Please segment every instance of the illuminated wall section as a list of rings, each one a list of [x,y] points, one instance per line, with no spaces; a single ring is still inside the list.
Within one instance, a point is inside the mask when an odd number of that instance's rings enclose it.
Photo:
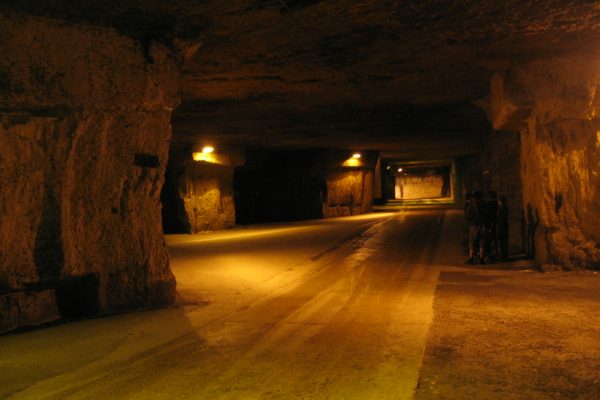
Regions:
[[[442,197],[442,193],[444,184],[444,178],[440,175],[433,175],[431,176],[397,176],[395,191],[397,199],[417,199],[438,198]]]
[[[348,171],[338,171],[332,172],[327,175],[327,198],[323,205],[323,214],[325,218],[360,214],[371,211],[373,198],[373,180],[374,172],[369,170],[350,170]]]
[[[162,195],[163,207],[163,225],[165,233],[194,233],[228,228],[235,225],[235,206],[233,188],[233,173],[235,165],[241,164],[243,159],[240,152],[234,149],[227,149],[210,146],[204,146],[199,149],[188,148],[176,149],[171,152],[171,160],[168,167],[165,185]]]
[[[324,218],[352,215],[364,213],[371,211],[373,203],[374,183],[374,177],[376,166],[378,162],[378,154],[371,152],[353,152],[350,156],[342,162],[341,168],[334,166],[330,167],[326,175],[327,192],[323,204],[323,214]]]

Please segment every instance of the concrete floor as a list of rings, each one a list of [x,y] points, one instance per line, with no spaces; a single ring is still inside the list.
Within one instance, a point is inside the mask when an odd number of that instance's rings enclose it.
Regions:
[[[435,354],[425,348],[437,349],[438,343],[430,338],[432,326],[436,341],[450,329],[443,324],[446,310],[433,308],[441,272],[492,273],[462,268],[463,214],[458,210],[440,208],[404,211],[316,221],[266,225],[195,235],[169,236],[167,240],[179,288],[179,307],[126,314],[55,326],[51,328],[0,337],[0,398],[27,399],[411,399],[420,383],[428,388],[417,392],[420,398],[462,398],[460,392],[440,392],[434,382],[440,367]],[[423,376],[422,361],[425,351],[428,376]],[[465,374],[473,373],[471,364]]]

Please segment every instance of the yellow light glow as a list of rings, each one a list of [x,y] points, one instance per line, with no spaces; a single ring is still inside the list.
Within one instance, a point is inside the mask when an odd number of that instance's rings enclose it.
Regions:
[[[397,168],[399,169],[396,171],[401,172],[403,171],[403,168]]]
[[[351,157],[352,158],[347,159],[343,164],[343,166],[350,167],[357,167],[362,165],[360,159]]]
[[[205,146],[204,148],[203,146],[202,153],[209,154],[207,153],[212,153],[214,152],[214,148],[211,146]]]
[[[361,158],[361,154],[359,153],[354,153],[352,156],[352,158],[357,159]]]
[[[272,237],[295,236],[300,233],[325,229],[329,229],[328,225],[333,220],[342,222],[363,221],[388,218],[396,214],[393,212],[378,212],[351,216],[337,217],[334,219],[327,219],[267,224],[246,229],[235,229],[228,231],[203,232],[190,235],[186,234],[167,235],[166,239],[168,246],[186,246],[204,242],[252,239],[263,236]]]
[[[386,169],[389,170],[391,169],[391,166],[387,166]]]
[[[196,162],[202,161],[212,163],[217,163],[217,160],[215,156],[209,153],[201,152],[193,152],[192,154],[194,161],[198,161]]]

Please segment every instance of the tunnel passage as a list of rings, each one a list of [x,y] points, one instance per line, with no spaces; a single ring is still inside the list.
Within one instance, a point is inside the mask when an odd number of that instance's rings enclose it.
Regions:
[[[246,164],[236,169],[234,181],[238,214],[238,223],[244,224],[262,222],[309,219],[359,214],[371,210],[374,189],[373,182],[375,166],[378,161],[378,153],[370,151],[359,151],[315,149],[298,151],[249,151]]]
[[[385,168],[385,175],[384,180],[386,181],[384,197],[391,199],[404,200],[421,200],[430,199],[453,198],[452,188],[453,184],[452,177],[452,165],[432,166],[428,167],[408,164],[389,163]]]
[[[401,2],[344,1],[291,3],[284,11],[280,2],[149,2],[142,0],[133,8],[126,2],[49,2],[27,0],[0,3],[0,179],[0,296],[3,318],[0,331],[60,319],[58,296],[76,301],[79,285],[90,294],[89,309],[101,314],[174,302],[175,287],[162,232],[193,232],[227,228],[237,224],[367,213],[375,203],[395,198],[396,181],[388,182],[382,162],[453,160],[451,192],[459,203],[467,191],[494,189],[508,198],[511,247],[552,268],[600,268],[600,175],[597,168],[600,157],[600,28],[593,2],[488,2],[440,9],[438,1],[422,1],[410,8]],[[351,165],[354,151],[364,152],[366,165]],[[214,146],[214,154],[192,159],[208,145]]]
[[[198,146],[198,152],[193,151],[194,146],[184,145],[172,150],[161,196],[164,233],[191,233],[228,228],[238,224],[243,225],[257,223],[300,220],[361,214],[371,210],[374,197],[380,197],[378,169],[379,161],[377,152],[330,149],[287,150],[246,148],[243,153],[240,147],[219,145],[207,146]],[[211,148],[210,154],[201,152],[203,148]]]

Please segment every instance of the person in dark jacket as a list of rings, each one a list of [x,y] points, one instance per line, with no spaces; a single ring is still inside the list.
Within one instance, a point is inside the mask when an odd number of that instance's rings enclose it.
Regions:
[[[498,196],[497,221],[497,228],[496,232],[498,257],[502,260],[506,260],[508,257],[508,240],[509,234],[508,211],[507,201],[505,196]]]
[[[486,253],[486,262],[491,262],[492,258],[498,257],[497,246],[497,217],[498,203],[497,194],[494,190],[487,191],[487,199],[485,203],[486,222],[485,226],[486,242],[485,255]]]
[[[467,263],[472,264],[476,264],[478,261],[483,263],[485,258],[485,248],[486,244],[484,232],[484,226],[486,225],[485,210],[483,199],[483,193],[480,191],[476,191],[472,196],[471,203],[467,211],[467,221],[469,225],[469,258],[467,259]]]
[[[469,220],[468,219],[468,210],[471,204],[472,200],[472,194],[471,192],[467,192],[465,195],[464,211],[465,219]]]

